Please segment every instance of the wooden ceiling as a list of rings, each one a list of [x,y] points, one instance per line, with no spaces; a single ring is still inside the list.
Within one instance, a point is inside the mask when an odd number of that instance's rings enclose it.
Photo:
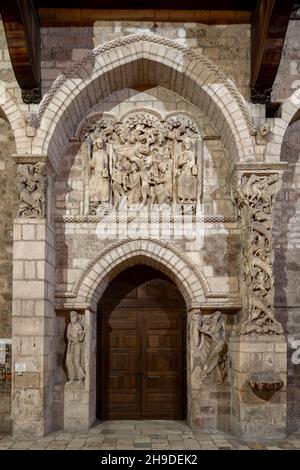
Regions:
[[[268,103],[279,64],[288,22],[293,9],[298,2],[294,0],[146,0],[68,0],[0,0],[0,12],[4,25],[9,50],[16,78],[21,88],[24,102],[31,103],[38,103],[41,98],[40,43],[40,27],[57,27],[93,25],[95,21],[118,20],[190,22],[196,22],[208,24],[233,24],[252,23],[252,43],[251,47],[252,61],[252,73],[251,82],[253,102]]]

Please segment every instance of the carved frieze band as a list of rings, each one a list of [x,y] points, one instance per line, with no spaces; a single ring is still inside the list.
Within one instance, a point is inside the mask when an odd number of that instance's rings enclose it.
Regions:
[[[92,216],[88,215],[84,216],[77,215],[79,216],[67,215],[56,215],[55,218],[55,222],[64,224],[71,223],[81,224],[84,223],[90,223],[95,224],[102,221],[105,216]],[[214,215],[203,216],[203,223],[236,223],[238,218],[234,216],[230,217]],[[116,223],[123,222],[129,222],[131,217],[125,216],[120,215],[116,217]],[[162,217],[161,222],[173,222],[176,220],[171,217],[165,220]],[[194,218],[196,219],[196,215]]]
[[[273,215],[273,208],[275,197],[281,186],[281,182],[279,173],[274,173],[267,175],[247,174],[242,177],[241,184],[235,187],[233,194],[233,199],[237,206],[242,228],[242,252],[243,260],[242,295],[244,303],[244,311],[241,323],[237,329],[238,333],[244,335],[254,335],[279,334],[283,332],[281,324],[274,317],[274,291],[272,235]]]

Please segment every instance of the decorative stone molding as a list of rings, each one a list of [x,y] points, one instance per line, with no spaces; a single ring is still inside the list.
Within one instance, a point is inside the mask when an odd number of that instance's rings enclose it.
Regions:
[[[188,309],[191,305],[199,307],[201,301],[203,301],[203,297],[223,299],[228,297],[228,293],[224,292],[211,292],[210,288],[204,275],[186,254],[176,246],[166,241],[158,239],[137,237],[119,240],[103,249],[94,259],[89,262],[79,275],[74,284],[72,291],[66,292],[56,292],[56,298],[76,299],[76,302],[91,302],[101,280],[109,281],[109,276],[117,271],[121,263],[126,261],[126,268],[135,257],[142,260],[139,262],[151,261],[153,267],[163,266],[166,273],[179,285],[186,300]],[[99,290],[97,302],[101,295]],[[96,267],[100,264],[101,268]]]
[[[288,166],[288,162],[269,163],[265,162],[258,162],[256,163],[237,163],[236,162],[234,171],[240,171],[253,173],[254,172],[277,171],[281,171],[285,170]]]
[[[39,161],[35,163],[19,163],[17,167],[17,187],[19,195],[19,200],[17,214],[18,218],[46,218],[46,200],[47,180],[46,167],[45,163]]]
[[[81,224],[85,223],[94,224],[101,222],[105,216],[82,215],[84,216],[78,215],[55,215],[55,222],[58,223],[65,224],[72,223]],[[230,217],[215,215],[208,215],[203,218],[204,223],[237,223],[237,217],[235,216]],[[116,222],[130,222],[130,217],[120,215],[116,217]],[[161,219],[161,222],[174,222],[174,218],[170,217],[170,218],[164,220],[164,218]]]
[[[241,184],[237,186],[233,192],[233,200],[237,206],[241,224],[242,236],[242,251],[243,261],[242,294],[244,305],[243,318],[236,332],[242,335],[277,335],[283,333],[282,325],[274,317],[273,311],[274,291],[272,236],[273,214],[273,208],[275,197],[281,186],[280,175],[277,173],[265,175],[247,174],[242,177]]]
[[[135,34],[119,38],[108,42],[97,47],[84,58],[75,64],[67,68],[55,81],[48,92],[43,98],[38,109],[36,118],[37,126],[39,126],[43,115],[51,101],[68,79],[72,77],[88,64],[93,62],[97,56],[110,52],[119,47],[123,47],[142,42],[164,46],[179,51],[191,60],[197,61],[199,63],[204,65],[214,76],[218,83],[222,83],[234,100],[240,109],[247,125],[249,131],[251,135],[255,135],[257,131],[252,118],[250,114],[245,101],[232,81],[226,77],[219,67],[212,62],[208,58],[184,45],[163,37],[151,34]]]
[[[216,311],[215,313],[203,315],[194,313],[191,314],[190,325],[191,362],[191,373],[192,389],[199,389],[202,381],[207,381],[217,383],[222,383],[225,379],[227,375],[227,345],[225,339],[225,333],[224,320],[220,311]]]

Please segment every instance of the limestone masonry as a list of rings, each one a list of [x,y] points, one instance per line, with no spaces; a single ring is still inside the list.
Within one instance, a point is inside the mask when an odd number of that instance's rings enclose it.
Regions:
[[[147,366],[155,371],[149,380],[147,400],[159,395],[154,387],[176,387],[175,363],[183,369],[178,396],[170,392],[169,403],[177,404],[191,428],[229,432],[243,438],[281,438],[300,427],[300,369],[298,349],[300,344],[300,167],[298,161],[300,149],[300,22],[291,19],[271,100],[279,105],[274,117],[267,117],[265,105],[250,103],[250,67],[251,25],[206,25],[195,23],[161,22],[153,32],[153,23],[129,21],[96,21],[94,27],[41,27],[42,97],[40,104],[25,105],[11,65],[2,22],[0,26],[0,431],[12,431],[15,436],[41,436],[59,430],[86,432],[106,408],[101,386],[106,368],[133,367],[133,340],[129,332],[135,322],[132,311],[126,323],[118,318],[109,324],[115,329],[106,348],[120,348],[106,365],[101,358],[104,326],[105,295],[122,274],[139,265],[158,273],[155,283],[141,282],[131,291],[123,278],[116,287],[115,306],[111,296],[109,305],[114,313],[118,300],[124,309],[141,309],[142,301],[161,306],[163,326],[148,324]],[[178,296],[186,314],[182,318],[184,345],[175,343],[175,320],[164,313],[175,309]],[[128,400],[129,378],[121,399],[116,392],[110,400]],[[167,324],[170,329],[166,340],[155,336]],[[111,378],[111,387],[120,388],[120,378]],[[162,379],[164,369],[170,374]]]

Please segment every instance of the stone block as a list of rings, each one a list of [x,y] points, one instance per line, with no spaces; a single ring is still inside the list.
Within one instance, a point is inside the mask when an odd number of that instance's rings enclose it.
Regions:
[[[27,388],[35,388],[33,389],[39,388],[40,384],[40,374],[36,372],[23,372],[22,375],[17,374],[19,373],[14,373],[14,384],[15,388],[22,388],[26,387]]]
[[[28,221],[26,225],[22,225],[22,239],[25,240],[35,240],[35,226],[34,224],[30,224],[30,221]]]

